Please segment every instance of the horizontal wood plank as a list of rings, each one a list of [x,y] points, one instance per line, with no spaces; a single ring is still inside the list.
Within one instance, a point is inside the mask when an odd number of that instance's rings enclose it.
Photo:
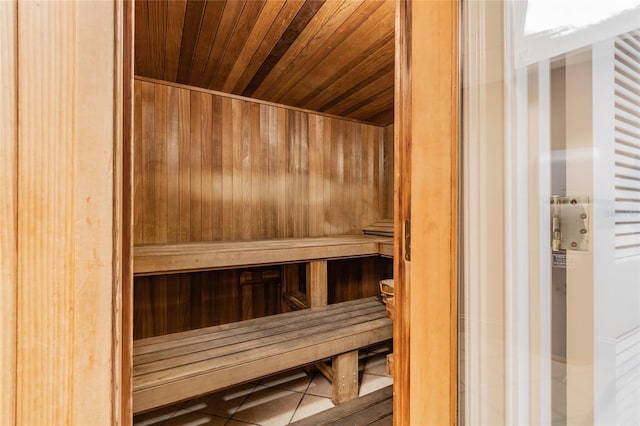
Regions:
[[[373,256],[380,254],[380,243],[389,243],[392,239],[384,237],[357,235],[334,237],[273,239],[249,241],[219,242],[199,242],[138,245],[134,247],[134,275],[151,275],[221,269],[233,267],[291,263],[315,260]]]
[[[330,425],[339,424],[345,421],[349,424],[368,424],[372,421],[378,421],[388,417],[392,412],[392,406],[390,406],[393,396],[393,391],[392,386],[388,386],[379,390],[366,395],[317,414],[290,424],[297,426],[309,426]],[[371,412],[375,410],[370,417],[364,418],[360,418],[360,422],[356,423],[352,421],[353,417]],[[380,410],[381,405],[385,408]],[[381,416],[381,412],[385,414]]]

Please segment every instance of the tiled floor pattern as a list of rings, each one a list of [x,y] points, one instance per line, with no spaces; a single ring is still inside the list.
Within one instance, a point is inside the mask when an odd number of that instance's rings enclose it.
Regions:
[[[134,424],[140,426],[172,426],[221,425],[236,426],[241,425],[282,426],[328,409],[334,406],[331,400],[331,383],[318,371],[310,377],[300,368],[251,383],[143,414],[134,418]],[[393,379],[387,374],[386,355],[391,352],[391,344],[387,343],[360,352],[360,397],[391,384]]]

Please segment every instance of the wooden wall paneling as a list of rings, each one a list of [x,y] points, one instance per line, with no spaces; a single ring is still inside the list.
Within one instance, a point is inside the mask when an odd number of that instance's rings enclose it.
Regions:
[[[213,117],[212,100],[212,96],[207,94],[199,93],[193,99],[197,105],[197,115],[193,123],[196,126],[192,128],[192,135],[196,135],[195,143],[199,143],[201,156],[200,185],[201,227],[200,240],[213,240],[213,228],[218,225],[214,221],[214,204],[217,200],[213,200],[213,192],[214,182],[213,178],[214,160],[214,141],[212,137],[212,121]]]
[[[327,117],[323,117],[322,120],[324,132],[322,146],[323,154],[323,199],[324,203],[323,208],[323,235],[332,235],[334,232],[332,222],[334,215],[333,207],[331,202],[331,192],[333,187],[332,172],[332,168],[335,163],[335,160],[332,156],[333,122],[333,120]]]
[[[171,203],[177,203],[179,211],[179,231],[176,241],[189,241],[191,238],[191,160],[190,152],[191,142],[191,99],[190,92],[183,89],[179,89],[177,102],[178,106],[178,175],[172,178],[178,181],[178,193],[176,198],[171,198]]]
[[[121,314],[122,276],[115,270],[123,266],[123,220],[114,216],[114,206],[123,206],[119,184],[123,183],[122,97],[123,81],[123,12],[112,3],[55,2],[21,4],[17,11],[18,75],[18,161],[17,196],[21,207],[17,213],[18,286],[16,412],[15,422],[19,424],[119,424],[122,420],[119,402],[123,383],[115,372],[122,371],[121,344],[116,339]]]
[[[143,212],[144,208],[143,195],[145,189],[143,184],[144,168],[144,157],[143,124],[142,116],[143,112],[142,99],[142,87],[144,83],[134,80],[134,132],[133,155],[134,163],[133,167],[134,171],[133,176],[133,189],[134,197],[133,222],[134,242],[143,242],[145,233],[143,221]]]
[[[190,92],[190,146],[189,150],[190,160],[189,164],[190,186],[190,241],[198,241],[202,239],[202,159],[202,143],[200,130],[203,98],[200,93],[194,92]]]
[[[266,188],[264,196],[265,198],[265,213],[266,217],[265,230],[265,235],[277,236],[278,188],[279,183],[278,168],[278,143],[277,108],[272,106],[265,106],[266,120],[263,124],[263,137],[266,136],[267,140],[263,140],[267,150],[266,157]]]
[[[283,108],[277,108],[277,133],[278,165],[276,170],[278,178],[277,189],[277,228],[276,237],[281,238],[287,236],[286,201],[286,189],[288,176],[287,169],[287,135],[286,131],[287,127],[287,111]]]
[[[180,241],[180,207],[179,200],[180,196],[179,175],[180,147],[180,133],[179,124],[180,120],[179,101],[179,93],[181,89],[173,87],[168,87],[167,96],[166,133],[166,157],[167,193],[167,240]]]
[[[222,226],[223,222],[223,190],[222,167],[223,131],[223,111],[224,98],[212,96],[211,99],[212,107],[211,130],[211,168],[208,172],[210,176],[211,186],[211,214],[212,229],[211,240],[221,240],[223,232]]]
[[[0,400],[0,424],[16,424],[16,392],[17,298],[18,286],[17,263],[17,211],[18,207],[17,176],[18,169],[17,158],[18,149],[17,128],[17,34],[17,1],[0,2],[0,86],[2,90],[0,101],[0,172],[0,185],[3,189],[0,193],[0,232],[0,295],[0,368],[2,372],[0,379],[0,392],[3,396]]]
[[[394,169],[394,128],[392,124],[384,128],[382,137],[384,149],[382,173],[383,177],[383,182],[382,186],[383,190],[382,199],[384,203],[382,207],[382,214],[383,218],[393,218],[393,207],[394,175],[393,171]]]
[[[317,236],[359,232],[366,225],[391,215],[389,208],[393,194],[388,186],[392,184],[391,141],[383,128],[294,110],[155,83],[139,81],[135,106],[142,125],[136,131],[136,152],[141,153],[136,171],[136,243]]]
[[[161,242],[167,240],[168,223],[167,219],[168,203],[167,150],[167,123],[168,101],[168,86],[155,85],[154,90],[154,129],[153,158],[152,163],[153,167],[154,195],[152,202],[154,206],[154,242]]]
[[[221,125],[222,125],[221,142],[221,152],[222,158],[221,169],[222,191],[222,240],[232,240],[234,236],[234,201],[233,197],[234,191],[234,177],[233,173],[234,169],[234,127],[232,105],[232,100],[228,98],[222,98]]]
[[[142,111],[140,125],[142,129],[142,138],[140,142],[141,148],[141,156],[142,168],[139,169],[142,173],[141,181],[142,185],[142,201],[141,208],[143,213],[142,224],[142,238],[141,243],[149,243],[155,241],[155,234],[156,230],[154,221],[156,216],[154,200],[155,196],[155,153],[154,149],[155,133],[155,124],[154,120],[155,106],[155,88],[153,84],[147,83],[142,83],[140,87]]]

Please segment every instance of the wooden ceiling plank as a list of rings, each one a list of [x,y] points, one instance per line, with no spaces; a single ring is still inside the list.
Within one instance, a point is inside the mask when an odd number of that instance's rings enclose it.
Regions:
[[[376,0],[367,0],[361,4],[347,15],[341,16],[334,15],[317,36],[322,42],[312,47],[313,42],[306,48],[303,54],[298,56],[281,78],[286,84],[276,83],[269,93],[270,99],[276,99],[289,96],[295,93],[292,88],[306,78],[312,73],[313,82],[319,75],[313,71],[319,67],[323,67],[329,64],[327,59],[344,40],[366,22],[367,17],[375,13],[382,3]],[[338,55],[338,63],[344,64],[344,58]],[[323,81],[319,77],[316,81]],[[359,48],[364,44],[360,43]]]
[[[244,1],[227,1],[224,6],[224,10],[221,18],[210,50],[203,68],[194,68],[190,80],[190,84],[208,89],[208,83],[213,79],[216,72],[239,19],[246,2]]]
[[[251,96],[280,61],[283,56],[287,53],[293,44],[322,7],[324,0],[306,0],[298,12],[257,71],[242,93],[245,96]]]
[[[203,0],[188,0],[186,6],[185,14],[183,22],[183,28],[181,36],[181,43],[179,55],[179,60],[177,74],[175,82],[182,83],[188,82],[188,78],[200,29],[205,3]]]
[[[380,126],[387,126],[393,124],[394,118],[394,108],[392,107],[386,109],[381,112],[368,117],[366,121]]]
[[[149,22],[148,3],[145,1],[136,1],[135,6],[135,73],[141,75],[150,76],[151,62],[151,53],[149,35]]]
[[[353,117],[369,116],[386,108],[393,102],[393,87],[390,89],[386,89],[381,92],[376,94],[369,99],[363,101],[349,110],[346,111],[340,116]]]
[[[394,35],[392,34],[378,50],[364,58],[361,62],[354,64],[355,60],[344,67],[330,79],[318,85],[316,89],[300,101],[300,105],[305,105],[305,108],[316,110],[332,102],[338,103],[362,87],[370,83],[371,79],[377,78],[381,73],[384,74],[389,66],[393,67],[394,63]]]
[[[221,90],[227,92],[231,92],[233,88],[260,47],[265,41],[265,37],[269,31],[274,26],[278,26],[277,17],[285,5],[285,2],[275,1],[267,1],[264,5],[254,25],[252,30],[240,52],[230,72],[225,76],[226,78]]]
[[[273,100],[282,101],[284,97],[303,97],[311,91],[312,81],[323,81],[329,78],[337,72],[343,64],[357,57],[359,52],[377,43],[380,39],[385,38],[393,31],[394,27],[393,3],[386,1],[377,2],[369,0],[345,21],[335,33],[324,42],[325,49],[312,50],[313,54],[306,61],[295,74],[286,79],[287,84],[280,84],[277,93],[273,96]]]
[[[319,111],[326,112],[337,115],[344,115],[358,109],[367,102],[371,101],[372,97],[386,90],[393,88],[394,84],[394,64],[391,64],[389,69],[385,73],[374,74],[373,79],[366,85],[342,99],[338,102],[330,104],[328,107],[318,108]]]
[[[151,75],[160,79],[164,77],[165,59],[165,40],[167,24],[167,0],[161,1],[154,1],[152,0],[148,2],[149,28],[151,64]]]
[[[164,73],[164,80],[172,81],[176,81],[182,36],[184,22],[185,20],[186,0],[173,0],[168,2],[166,38],[165,45],[166,57]]]
[[[300,9],[304,4],[306,0],[286,0],[280,12],[273,22],[267,33],[262,38],[262,42],[257,49],[246,65],[242,67],[237,63],[234,67],[233,73],[237,65],[241,73],[234,86],[225,91],[236,94],[242,94],[245,89],[257,72],[286,30]]]
[[[257,22],[259,16],[265,4],[265,0],[252,0],[246,2],[230,40],[224,53],[218,69],[213,78],[208,85],[209,88],[215,90],[221,90],[227,77],[238,58],[250,35]],[[282,3],[270,1],[271,5]]]
[[[199,85],[201,82],[202,73],[210,57],[212,51],[214,51],[218,32],[224,18],[224,14],[227,8],[225,1],[207,1],[204,9],[202,13],[202,18],[200,26],[200,30],[197,36],[192,64],[190,66],[187,80],[190,84]]]
[[[300,57],[308,57],[313,49],[319,49],[325,41],[323,35],[329,34],[337,30],[336,23],[341,22],[345,19],[365,1],[363,0],[354,0],[352,1],[333,1],[325,2],[317,12],[313,18],[290,46],[256,89],[250,93],[245,90],[244,95],[266,100],[270,99],[275,90],[273,86],[283,82],[284,74],[291,72],[294,63],[298,61]]]

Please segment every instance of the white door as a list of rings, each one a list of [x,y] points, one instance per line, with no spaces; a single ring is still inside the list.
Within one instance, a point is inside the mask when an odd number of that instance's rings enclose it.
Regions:
[[[640,425],[640,0],[530,0],[513,2],[466,2],[463,24],[463,117],[465,185],[463,222],[465,235],[463,302],[460,328],[463,372],[460,376],[461,424]]]
[[[560,177],[565,172],[565,192],[563,201],[576,205],[565,204],[562,223],[562,249],[555,251],[554,258],[565,255],[565,262],[556,262],[554,268],[566,268],[566,329],[559,332],[566,340],[566,406],[562,407],[563,398],[554,399],[556,419],[565,424],[640,424],[640,31],[633,31],[564,55],[558,66],[564,69],[564,93],[551,93],[551,102],[559,98],[564,105],[564,156],[553,156],[565,160],[553,162],[553,173]],[[562,357],[557,357],[554,362],[562,362]]]

